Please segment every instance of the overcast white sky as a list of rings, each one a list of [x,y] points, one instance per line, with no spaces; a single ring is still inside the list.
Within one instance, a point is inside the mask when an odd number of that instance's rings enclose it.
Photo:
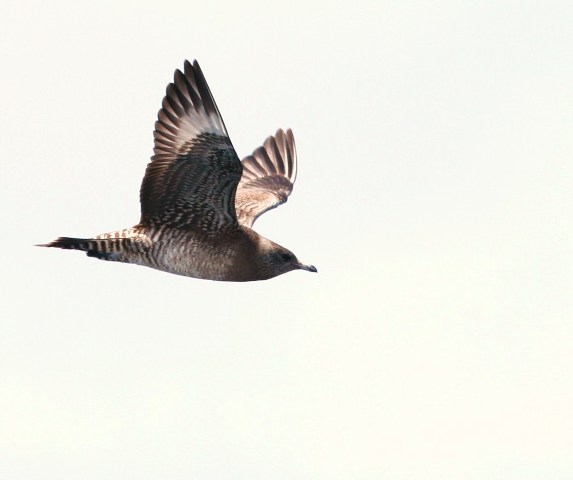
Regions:
[[[484,1],[195,2],[25,2],[4,0],[0,22],[0,128],[2,247],[2,297],[0,313],[0,478],[14,480],[290,479],[307,480],[430,479],[573,479],[573,220],[573,7],[571,2]],[[289,203],[258,220],[257,230],[318,267],[319,273],[294,272],[266,282],[226,284],[179,277],[136,266],[100,262],[78,253],[31,247],[61,235],[88,236],[132,225],[139,220],[138,188],[152,149],[152,129],[166,86],[185,58],[199,60],[240,157],[248,154],[279,127],[294,129],[299,155],[299,176]]]

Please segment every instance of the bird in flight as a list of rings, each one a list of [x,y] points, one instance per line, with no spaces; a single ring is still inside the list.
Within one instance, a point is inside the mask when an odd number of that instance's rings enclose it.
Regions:
[[[285,202],[292,191],[297,171],[296,149],[292,131],[280,129],[250,155],[240,161],[232,145],[222,118],[198,63],[185,61],[183,71],[175,70],[173,83],[169,84],[155,123],[154,140],[154,153],[147,167],[140,190],[141,216],[139,223],[132,227],[87,238],[60,237],[42,246],[85,251],[88,256],[104,260],[142,265],[175,274],[204,279],[224,281],[245,281],[266,280],[294,270],[318,271],[314,266],[304,264],[289,250],[256,233],[251,227],[259,216]]]

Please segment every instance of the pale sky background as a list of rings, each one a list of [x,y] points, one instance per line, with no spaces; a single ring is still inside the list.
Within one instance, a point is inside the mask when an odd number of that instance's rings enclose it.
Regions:
[[[396,479],[573,479],[573,2],[481,1],[188,2],[29,2],[4,0],[0,20],[0,129],[2,245],[2,297],[0,311],[0,476],[3,480],[246,479],[345,480]],[[186,58],[199,60],[240,157],[246,156],[279,127],[294,129],[299,155],[299,176],[289,203],[258,220],[256,229],[318,267],[319,273],[294,272],[263,283],[227,284],[175,276],[141,267],[97,261],[79,253],[32,247],[60,236],[89,236],[138,223],[138,189],[152,149],[152,128],[167,84]]]

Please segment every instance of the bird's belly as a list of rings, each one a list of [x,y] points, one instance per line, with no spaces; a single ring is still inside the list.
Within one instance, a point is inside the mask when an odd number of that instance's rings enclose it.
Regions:
[[[127,262],[146,266],[170,273],[202,279],[219,280],[232,280],[236,257],[232,248],[210,243],[202,239],[197,239],[187,236],[179,238],[161,238],[153,242],[146,251],[124,258]]]

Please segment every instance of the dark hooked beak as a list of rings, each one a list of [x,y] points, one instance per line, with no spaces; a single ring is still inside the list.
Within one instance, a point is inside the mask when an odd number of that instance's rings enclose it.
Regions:
[[[299,262],[299,269],[305,270],[307,271],[316,273],[317,271],[316,267],[312,265],[308,265],[300,264]]]

